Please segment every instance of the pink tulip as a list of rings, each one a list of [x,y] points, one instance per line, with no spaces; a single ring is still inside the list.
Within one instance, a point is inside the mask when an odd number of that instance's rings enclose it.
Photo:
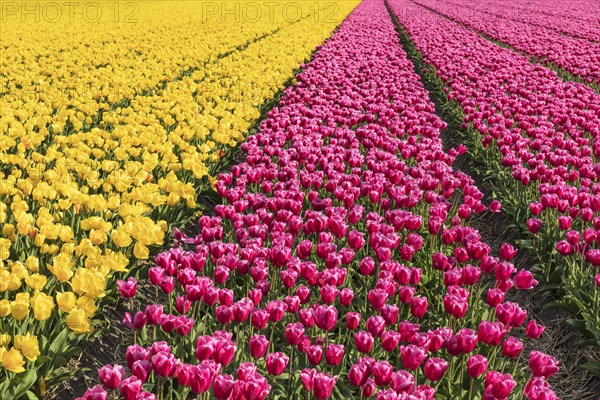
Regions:
[[[213,387],[215,399],[222,400],[228,399],[233,389],[234,383],[234,378],[230,375],[218,375],[215,379]]]
[[[334,306],[321,305],[313,308],[313,313],[316,325],[319,329],[327,331],[331,331],[335,327],[337,320],[338,315],[337,310]]]
[[[427,356],[427,352],[423,349],[415,345],[409,344],[409,345],[400,347],[400,351],[402,358],[402,362],[405,368],[409,370],[415,370],[420,366]]]
[[[251,356],[255,359],[262,358],[267,350],[269,345],[269,342],[265,336],[263,335],[254,334],[249,341],[249,347]]]
[[[117,282],[117,287],[123,299],[128,299],[133,297],[136,295],[137,285],[137,280],[133,277],[129,277],[127,281],[119,280]]]
[[[530,354],[529,365],[534,376],[537,377],[543,377],[547,379],[553,375],[558,371],[558,362],[555,358],[551,356],[538,351],[532,351]]]
[[[414,376],[407,371],[403,370],[393,372],[390,387],[397,393],[411,393],[414,389],[415,384],[415,380]]]
[[[483,356],[479,354],[475,354],[468,359],[467,366],[467,372],[473,379],[477,379],[484,373],[488,366],[488,360]]]
[[[141,381],[144,383],[146,382],[151,371],[152,367],[149,361],[145,360],[139,360],[134,362],[131,368],[132,375],[137,377]]]
[[[375,363],[373,370],[373,376],[376,384],[380,386],[386,386],[391,382],[392,374],[394,370],[393,366],[387,361],[380,361]]]
[[[337,381],[338,377],[336,376],[332,377],[324,373],[315,373],[313,380],[313,387],[314,397],[317,399],[326,399],[330,398],[334,387]]]
[[[95,386],[91,388],[86,390],[86,391],[82,397],[76,398],[76,400],[105,400],[109,397],[108,396],[107,392],[99,385],[95,385]]]
[[[509,336],[502,344],[502,354],[506,357],[513,358],[519,355],[522,351],[524,346],[522,342],[521,342],[513,336]]]
[[[274,376],[281,375],[286,368],[290,357],[285,356],[282,352],[277,352],[275,353],[269,353],[266,358],[265,365],[266,363],[267,370],[270,374]]]
[[[114,390],[118,388],[125,376],[125,370],[122,366],[115,364],[114,366],[106,365],[98,370],[98,374],[102,383],[106,388],[110,390]]]
[[[121,386],[119,390],[122,395],[124,400],[136,400],[142,391],[142,382],[137,377],[133,376],[123,380],[121,383]]]
[[[424,369],[424,373],[427,379],[433,382],[438,381],[442,378],[448,367],[448,363],[445,359],[433,357],[428,359],[425,363]]]
[[[360,313],[356,312],[350,312],[346,314],[346,327],[350,330],[355,330],[359,325],[361,318],[361,317]]]
[[[355,344],[359,352],[364,353],[369,353],[373,347],[374,339],[371,333],[365,331],[361,331],[354,334],[354,338]]]
[[[538,285],[538,281],[534,279],[532,274],[528,271],[524,270],[519,270],[516,275],[512,279],[516,288],[520,290],[528,290],[533,288]]]
[[[485,381],[485,394],[491,394],[494,398],[503,399],[507,399],[510,394],[516,385],[516,381],[513,380],[511,375],[507,373],[501,374],[495,371],[490,371],[486,374]]]
[[[369,377],[370,373],[367,365],[363,363],[354,363],[350,368],[348,374],[348,378],[351,384],[357,387],[364,385]]]

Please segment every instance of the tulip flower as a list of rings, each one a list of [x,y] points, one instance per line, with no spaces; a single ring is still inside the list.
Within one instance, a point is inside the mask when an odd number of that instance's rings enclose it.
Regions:
[[[402,362],[405,368],[409,370],[413,370],[417,369],[426,358],[427,352],[423,349],[415,345],[409,344],[409,345],[400,347],[400,351],[402,358]]]
[[[79,397],[75,399],[77,400],[105,400],[109,397],[108,396],[107,392],[99,385],[95,385],[95,386],[87,390],[86,391],[82,397]]]
[[[334,387],[337,381],[338,377],[336,376],[332,377],[327,374],[323,373],[315,373],[313,380],[313,391],[315,399],[326,399],[330,398]]]
[[[256,359],[262,358],[267,350],[269,345],[269,342],[265,336],[263,335],[254,334],[250,339],[249,344],[250,353],[253,358]]]
[[[512,279],[516,288],[520,290],[528,290],[538,285],[538,281],[534,279],[532,274],[528,271],[524,270],[519,270],[516,275]]]
[[[529,231],[533,234],[534,234],[538,233],[541,228],[542,224],[541,220],[536,218],[530,218],[527,222],[527,226]]]
[[[373,371],[373,375],[375,383],[379,386],[386,386],[391,382],[392,374],[394,370],[393,366],[387,361],[379,361],[374,364]]]
[[[511,375],[507,373],[501,374],[495,371],[488,371],[485,378],[485,392],[484,396],[490,394],[496,398],[503,399],[507,399],[510,394],[516,385],[516,381],[513,380]]]
[[[134,362],[131,368],[132,375],[137,377],[141,381],[144,383],[146,382],[151,371],[152,367],[149,361],[145,360],[139,360]]]
[[[506,357],[513,358],[519,355],[523,349],[524,345],[519,340],[512,336],[508,336],[505,340],[502,345],[502,354]]]
[[[359,325],[361,318],[360,314],[356,312],[350,312],[346,314],[346,327],[350,330],[355,330]]]
[[[136,400],[142,391],[142,382],[137,377],[133,376],[123,380],[121,383],[121,386],[119,390],[122,395],[124,400]]]
[[[551,356],[538,351],[532,351],[530,354],[529,365],[534,376],[537,377],[543,377],[547,379],[553,375],[558,371],[558,362],[555,358]]]
[[[176,369],[178,361],[172,354],[161,351],[151,357],[152,368],[158,376],[165,377],[171,377],[176,373]]]
[[[476,355],[471,356],[467,362],[467,372],[473,379],[477,379],[484,373],[488,366],[488,360],[483,356],[479,354],[474,354]]]
[[[285,356],[282,352],[277,352],[275,353],[269,353],[267,356],[265,361],[267,370],[271,375],[276,376],[282,374],[286,368],[290,357]]]
[[[348,374],[348,378],[351,384],[357,387],[364,385],[369,377],[370,373],[367,365],[363,363],[354,363],[350,368]]]
[[[361,331],[354,334],[354,340],[358,351],[362,353],[369,353],[373,347],[374,339],[371,333],[365,331]]]
[[[500,212],[501,208],[502,208],[501,204],[497,200],[493,200],[490,204],[489,208],[491,212],[496,213]]]
[[[303,369],[300,374],[301,381],[304,388],[308,391],[312,391],[314,386],[314,377],[317,372],[316,370],[312,369]]]
[[[343,288],[340,292],[339,296],[340,302],[343,306],[348,306],[351,304],[354,297],[354,293],[352,289],[348,288]]]
[[[107,389],[112,390],[117,389],[120,385],[125,376],[125,369],[121,366],[116,364],[112,366],[106,365],[98,370],[98,374],[102,383]]]
[[[333,306],[324,305],[320,305],[313,309],[313,314],[316,324],[319,329],[327,331],[331,331],[336,325],[338,316],[337,309]]]
[[[252,312],[251,317],[251,322],[255,329],[260,330],[264,329],[266,326],[268,322],[269,318],[269,314],[266,310],[256,309]]]
[[[424,368],[424,373],[427,379],[433,382],[438,381],[442,378],[448,367],[448,363],[445,359],[433,357],[428,359],[425,363]]]
[[[392,374],[392,380],[390,385],[393,390],[397,393],[411,393],[414,389],[415,384],[415,380],[414,376],[407,371],[403,370],[399,370]]]
[[[344,345],[340,344],[336,344],[330,343],[326,348],[326,363],[331,366],[338,366],[341,361],[344,355]]]
[[[234,383],[234,378],[230,375],[218,375],[215,379],[213,387],[215,398],[221,400],[228,399],[233,389]]]

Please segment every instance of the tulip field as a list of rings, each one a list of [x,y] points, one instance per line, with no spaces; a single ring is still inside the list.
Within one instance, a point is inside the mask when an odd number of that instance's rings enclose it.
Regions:
[[[310,0],[270,2],[244,0],[55,2],[0,2],[0,400],[164,400],[365,399],[600,400],[600,5],[592,0],[485,0]]]

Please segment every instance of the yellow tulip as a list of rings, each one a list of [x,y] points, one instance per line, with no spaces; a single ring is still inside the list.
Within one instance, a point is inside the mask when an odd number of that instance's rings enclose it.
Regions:
[[[93,244],[98,245],[103,243],[106,241],[107,237],[106,233],[102,230],[92,229],[89,234],[89,237]]]
[[[67,282],[73,276],[73,272],[71,268],[72,261],[70,255],[63,253],[55,257],[52,264],[47,267],[50,272],[57,278],[59,282]],[[60,257],[64,255],[66,257]]]
[[[10,314],[11,310],[11,305],[10,301],[6,299],[2,299],[1,301],[0,299],[0,317],[4,317]]]
[[[10,275],[11,275],[9,271],[5,269],[1,269],[3,270],[0,270],[0,292],[4,292],[4,291],[8,290],[9,284]]]
[[[8,237],[11,236],[15,234],[15,226],[12,224],[4,224],[2,227],[2,231],[3,235]]]
[[[45,243],[46,237],[44,234],[40,233],[37,233],[34,240],[34,245],[37,247],[42,247]]]
[[[10,303],[10,311],[13,318],[19,321],[24,319],[28,316],[29,312],[29,302],[15,301],[14,301]]]
[[[12,347],[9,351],[5,351],[2,355],[2,366],[6,369],[12,372],[20,373],[25,371],[24,367],[25,361],[24,361],[22,353],[18,350]]]
[[[32,255],[31,255],[25,260],[25,265],[29,271],[29,272],[34,273],[40,272],[39,271],[39,261],[37,257]]]
[[[130,246],[132,242],[132,239],[130,235],[126,232],[120,229],[118,230],[113,230],[111,234],[111,239],[116,246],[121,247],[121,248]]]
[[[10,263],[10,268],[12,273],[14,274],[21,280],[27,276],[28,272],[23,263],[22,263],[18,261]]]
[[[11,335],[4,333],[5,334],[0,334],[0,346],[3,347],[8,345],[9,344],[10,344],[11,339]]]
[[[52,312],[55,307],[54,301],[52,297],[38,291],[31,299],[31,305],[33,309],[34,313],[34,317],[36,320],[43,321],[47,319],[51,316]]]
[[[72,330],[77,333],[89,333],[93,331],[93,327],[91,326],[89,318],[84,310],[75,308],[67,315],[66,320],[67,326]]]
[[[48,250],[48,254],[52,255],[56,255],[59,251],[60,250],[59,247],[55,244],[53,244],[49,246]]]
[[[39,345],[37,337],[28,333],[24,336],[20,335],[16,335],[14,339],[14,348],[20,350],[25,357],[26,358],[31,361],[34,362],[40,354]]]
[[[25,278],[25,282],[26,282],[28,286],[35,290],[40,291],[41,291],[46,284],[47,282],[47,277],[38,273],[35,273]]]
[[[135,242],[137,243],[134,246],[134,256],[139,259],[147,259],[149,256],[149,250],[146,246],[139,242]]]
[[[21,286],[21,281],[17,275],[13,273],[8,274],[8,279],[7,284],[8,290],[14,291],[20,288]]]
[[[89,297],[83,296],[76,300],[76,307],[82,309],[86,312],[87,316],[91,318],[95,313],[97,309],[97,308],[93,299]]]
[[[58,292],[56,295],[56,302],[60,310],[67,313],[71,312],[75,305],[77,299],[76,295],[72,292]]]
[[[68,242],[72,240],[74,236],[73,230],[70,227],[62,225],[59,232],[59,237],[62,242]]]
[[[71,281],[71,286],[73,291],[80,296],[86,296],[94,298],[104,295],[104,292],[106,283],[105,276],[99,271],[90,269],[80,268],[76,272]]]
[[[66,243],[61,246],[60,252],[65,254],[68,255],[72,255],[75,251],[76,248],[75,243]]]
[[[10,254],[11,241],[9,239],[1,238],[0,239],[0,260],[5,260],[9,258]]]

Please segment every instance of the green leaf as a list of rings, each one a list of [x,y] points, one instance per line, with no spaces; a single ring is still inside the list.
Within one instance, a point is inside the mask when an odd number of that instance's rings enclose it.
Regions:
[[[289,373],[282,373],[282,374],[275,377],[276,380],[288,380],[289,378]]]
[[[593,375],[600,376],[600,362],[588,362],[590,363],[586,363],[581,366],[581,369],[585,370],[593,374]]]
[[[41,355],[39,356],[38,356],[35,362],[36,366],[38,366],[38,367],[46,363],[47,362],[52,360],[52,358],[45,355]]]
[[[11,380],[10,385],[8,389],[8,393],[7,398],[15,399],[19,399],[23,397],[30,388],[35,384],[37,377],[37,372],[34,368],[18,375],[16,379]]]
[[[50,345],[49,349],[48,354],[53,355],[59,354],[62,353],[65,346],[68,342],[68,328],[65,327],[55,338]]]
[[[566,323],[570,325],[575,329],[580,332],[584,334],[589,335],[589,332],[587,328],[586,324],[584,320],[583,320],[570,319],[566,320]]]
[[[29,400],[39,400],[39,399],[32,391],[28,390],[29,391],[25,392],[25,397]]]
[[[74,376],[79,372],[83,373],[89,371],[89,368],[82,368],[75,370],[68,370],[61,368],[56,369],[49,374],[46,380],[47,387],[49,387],[63,381],[68,379]]]

